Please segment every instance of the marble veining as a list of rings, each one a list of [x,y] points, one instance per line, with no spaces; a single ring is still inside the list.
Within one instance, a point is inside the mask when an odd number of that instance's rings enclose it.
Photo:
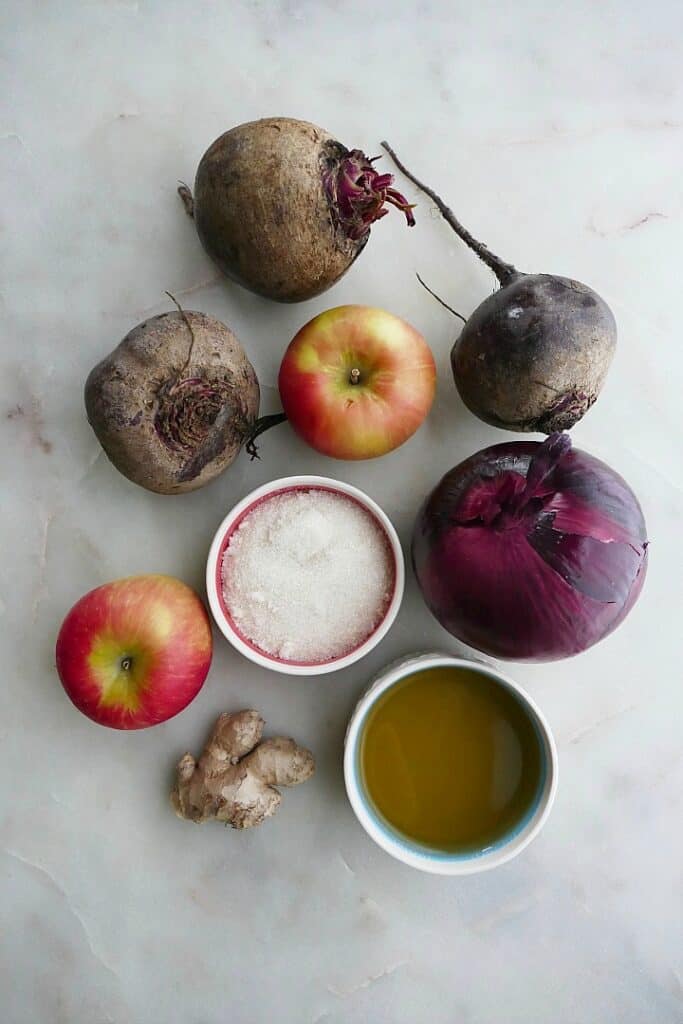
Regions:
[[[290,1024],[491,1024],[679,1024],[683,1019],[681,943],[681,606],[680,257],[683,240],[683,8],[678,1],[565,4],[408,0],[381,9],[356,0],[286,0],[216,3],[169,0],[67,0],[52,4],[7,0],[0,11],[1,362],[0,411],[3,552],[0,574],[0,634],[4,698],[0,726],[0,981],[3,1024],[259,1024],[275,1020]],[[575,442],[610,462],[641,496],[652,543],[646,590],[624,627],[580,658],[548,666],[507,666],[544,709],[558,740],[561,784],[546,830],[520,858],[489,874],[460,879],[423,876],[386,857],[360,829],[345,799],[340,761],[347,719],[368,681],[384,665],[417,649],[459,649],[427,613],[411,575],[395,628],[365,662],[320,680],[279,677],[243,660],[217,633],[214,665],[202,694],[183,715],[149,732],[124,734],[101,729],[77,714],[63,695],[54,671],[53,644],[63,614],[81,594],[102,582],[131,573],[165,570],[201,588],[208,544],[227,508],[259,484],[287,472],[334,474],[368,491],[392,517],[406,547],[419,501],[453,463],[506,435],[473,419],[455,395],[447,357],[459,324],[418,286],[415,272],[464,315],[495,287],[493,279],[409,185],[419,225],[410,232],[397,215],[381,221],[360,260],[332,292],[299,306],[271,305],[224,281],[204,254],[175,192],[215,136],[234,123],[277,113],[310,119],[374,154],[386,137],[414,170],[442,192],[472,232],[522,269],[568,274],[592,284],[613,307],[620,327],[617,355],[601,399],[574,431]],[[246,346],[263,384],[263,411],[277,411],[276,373],[284,346],[305,320],[329,306],[351,301],[383,306],[421,327],[436,354],[440,377],[436,406],[419,434],[380,464],[333,463],[305,448],[284,426],[265,437],[259,463],[242,457],[215,484],[185,497],[160,497],[135,488],[109,466],[85,420],[81,390],[87,372],[138,320],[169,308],[165,291],[231,325]],[[287,794],[280,815],[250,835],[178,822],[167,805],[173,765],[185,749],[196,750],[218,711],[259,707],[273,733],[291,733],[318,756],[316,779]]]

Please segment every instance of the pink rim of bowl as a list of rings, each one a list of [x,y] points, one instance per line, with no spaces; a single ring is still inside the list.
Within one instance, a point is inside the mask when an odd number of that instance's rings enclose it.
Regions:
[[[345,668],[358,661],[374,649],[390,629],[398,613],[403,596],[405,581],[405,568],[402,550],[395,528],[383,510],[368,496],[356,487],[335,479],[310,475],[281,478],[263,485],[250,493],[231,510],[221,523],[212,542],[207,562],[206,583],[209,604],[217,626],[233,647],[250,660],[265,668],[286,674],[307,676],[325,674]],[[381,621],[362,643],[349,652],[324,662],[311,663],[282,660],[261,650],[237,629],[223,598],[221,574],[223,556],[232,535],[246,516],[257,505],[280,493],[296,490],[317,490],[329,491],[353,500],[372,516],[384,535],[393,560],[394,576],[393,592]]]

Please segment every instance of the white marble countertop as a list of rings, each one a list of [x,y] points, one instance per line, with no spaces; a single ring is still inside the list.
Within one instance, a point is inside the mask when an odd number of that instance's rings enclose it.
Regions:
[[[2,247],[0,404],[3,540],[0,592],[3,698],[0,725],[0,981],[3,1024],[301,1024],[499,1024],[679,1024],[683,1018],[680,913],[681,815],[681,271],[683,195],[683,10],[679,0],[633,3],[431,0],[377,6],[356,0],[202,3],[161,0],[41,3],[6,0],[0,13]],[[334,474],[367,490],[392,516],[406,545],[418,503],[445,470],[476,449],[509,436],[472,418],[455,395],[448,359],[455,323],[415,282],[416,269],[457,308],[468,313],[493,287],[493,279],[420,198],[419,226],[410,233],[396,215],[379,224],[364,255],[340,284],[318,300],[289,307],[266,303],[217,277],[176,197],[176,179],[191,180],[202,152],[221,130],[272,113],[303,117],[372,152],[386,136],[421,175],[444,193],[471,229],[521,268],[570,274],[591,283],[616,310],[620,343],[605,391],[573,437],[624,475],[642,500],[652,544],[645,592],[625,625],[595,649],[566,663],[510,668],[545,709],[558,740],[561,775],[557,802],[545,831],[519,859],[492,873],[460,880],[423,876],[389,859],[365,836],[345,800],[341,768],[342,740],[349,713],[373,672],[401,654],[427,647],[458,648],[426,611],[411,575],[397,626],[368,660],[327,678],[294,679],[258,670],[216,636],[215,660],[204,691],[184,714],[154,730],[124,734],[94,726],[68,704],[54,672],[53,645],[62,616],[81,594],[104,581],[143,571],[168,571],[201,588],[207,546],[224,511],[254,486],[284,472]],[[378,464],[333,463],[308,450],[284,427],[270,435],[257,464],[243,456],[216,484],[186,497],[159,497],[127,483],[106,461],[85,419],[81,389],[87,372],[136,322],[168,307],[164,290],[234,326],[264,382],[263,411],[276,411],[275,376],[283,348],[299,326],[319,310],[348,301],[384,306],[421,327],[437,355],[440,383],[434,412],[416,438]],[[217,712],[247,705],[261,709],[271,730],[291,733],[318,755],[316,779],[287,795],[279,816],[251,834],[188,825],[172,816],[167,797],[174,761],[186,749],[197,750]]]

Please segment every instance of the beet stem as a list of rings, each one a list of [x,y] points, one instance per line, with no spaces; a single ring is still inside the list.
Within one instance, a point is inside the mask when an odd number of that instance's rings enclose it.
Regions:
[[[286,414],[281,413],[260,417],[255,421],[245,441],[245,449],[251,460],[260,458],[255,441],[261,434],[287,420]]]
[[[187,215],[194,219],[194,202],[191,190],[184,182],[180,182],[177,191],[183,203]]]
[[[390,174],[381,174],[373,168],[373,161],[380,158],[368,159],[362,151],[355,149],[327,161],[323,170],[322,179],[335,226],[340,226],[350,240],[359,241],[367,235],[372,224],[387,214],[389,204],[403,212],[409,226],[414,226],[413,208],[402,194],[392,187],[394,176]]]
[[[187,314],[179,302],[171,292],[165,290],[165,294],[171,299],[178,309],[190,333],[190,344],[186,358],[182,367],[176,375],[176,379],[175,383],[179,382],[188,368],[190,363],[195,343],[195,337],[194,330]]]
[[[432,200],[443,217],[461,239],[493,272],[502,286],[508,283],[517,273],[516,268],[498,257],[484,244],[475,239],[456,217],[452,211],[436,192],[413,175],[402,162],[388,142],[382,141],[381,145],[393,160],[398,168],[412,183]]]
[[[467,323],[466,319],[463,315],[456,311],[449,305],[436,293],[428,286],[416,271],[416,276],[419,282],[425,290],[445,308],[464,323]]]

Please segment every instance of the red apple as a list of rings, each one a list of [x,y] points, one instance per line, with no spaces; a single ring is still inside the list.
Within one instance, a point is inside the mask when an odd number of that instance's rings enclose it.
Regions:
[[[193,700],[206,678],[212,658],[212,635],[208,615],[197,594],[182,581],[166,575],[141,575],[108,583],[93,590],[80,599],[68,614],[59,632],[56,647],[57,670],[67,695],[79,710],[99,724],[121,729],[136,729],[155,725],[176,715]]]
[[[423,336],[402,319],[380,309],[355,305],[348,305],[331,309],[315,317],[298,332],[287,349],[279,371],[279,391],[285,414],[296,432],[309,444],[321,453],[340,459],[365,459],[382,455],[401,445],[417,430],[430,409],[435,391],[436,371],[433,356]]]

